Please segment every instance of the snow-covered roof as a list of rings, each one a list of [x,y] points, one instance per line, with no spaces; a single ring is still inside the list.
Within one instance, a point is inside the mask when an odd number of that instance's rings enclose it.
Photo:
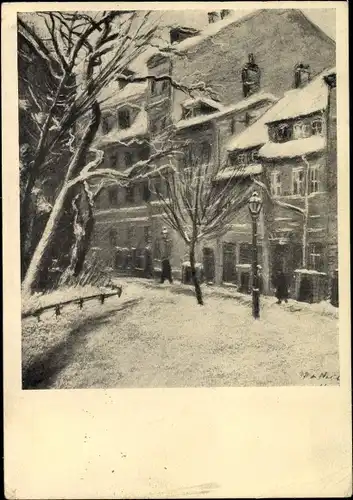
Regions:
[[[263,101],[274,102],[278,100],[273,94],[267,93],[257,93],[235,104],[225,107],[223,105],[221,110],[207,115],[202,115],[194,117],[187,119],[180,120],[176,125],[177,129],[181,129],[192,126],[204,123],[211,120],[223,117],[229,113],[240,111],[248,108]]]
[[[210,24],[197,36],[185,40],[176,45],[179,51],[187,50],[196,46],[200,43],[215,35],[223,29],[230,25],[239,23],[240,24],[260,14],[264,9],[238,9],[230,12],[233,12],[222,20],[217,21],[214,23]],[[333,14],[328,14],[329,20],[324,18],[321,14],[322,10],[318,11],[316,15],[312,14],[316,11],[312,9],[302,9],[304,10],[293,9],[309,20],[313,25],[327,36],[333,39],[335,36],[334,22],[332,22]]]
[[[237,167],[228,167],[218,173],[215,180],[226,180],[232,178],[246,177],[259,174],[262,172],[262,165],[258,164],[251,164],[241,168]]]
[[[253,124],[244,130],[241,134],[237,135],[230,139],[227,146],[227,150],[231,151],[245,149],[265,144],[268,140],[268,131],[267,124],[273,122],[291,118],[295,118],[321,111],[327,107],[327,95],[328,89],[323,78],[326,74],[330,74],[335,70],[331,69],[323,72],[310,82],[306,87],[298,89],[293,89],[287,92],[283,98],[282,98],[269,109]]]
[[[101,104],[103,109],[114,107],[125,102],[131,101],[143,95],[146,91],[148,87],[148,83],[146,80],[145,82],[137,83],[132,82],[127,84],[123,89],[119,88],[119,82],[114,82],[107,87],[102,90],[100,94],[98,99]]]
[[[323,110],[327,108],[328,87],[324,79],[325,76],[336,72],[335,68],[331,68],[324,71],[318,75],[304,87],[287,92],[281,101],[281,104],[278,110],[274,109],[268,118],[267,123],[291,119],[312,114]]]
[[[263,158],[292,158],[324,150],[326,145],[325,137],[315,135],[307,138],[288,141],[283,143],[267,142],[259,151],[259,155]]]
[[[220,103],[212,99],[200,96],[199,97],[187,99],[180,104],[185,108],[188,108],[194,106],[198,104],[205,104],[216,109],[220,110],[224,109],[224,106]]]
[[[140,137],[146,135],[148,131],[148,123],[147,114],[145,109],[141,109],[136,118],[130,127],[126,129],[115,129],[106,135],[102,135],[98,137],[96,143],[102,146],[112,144],[136,137]]]
[[[250,18],[258,14],[261,10],[247,9],[241,9],[234,11],[224,19],[208,25],[199,35],[184,40],[177,45],[178,50],[181,51],[187,50],[197,45],[210,37],[214,36],[220,31],[226,27],[232,24],[237,22],[241,23]]]

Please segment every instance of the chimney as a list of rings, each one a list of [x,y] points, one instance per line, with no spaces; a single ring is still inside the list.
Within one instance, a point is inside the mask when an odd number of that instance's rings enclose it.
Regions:
[[[219,12],[215,11],[213,11],[208,13],[208,20],[209,24],[210,24],[214,23],[218,21],[220,16]]]
[[[310,82],[311,78],[310,66],[307,64],[299,63],[295,65],[294,72],[294,89],[300,88],[304,86],[308,83]]]
[[[255,62],[255,58],[253,52],[248,55],[248,62],[244,66],[242,70],[243,95],[245,99],[251,95],[252,95],[260,90],[261,78],[261,71],[259,67]]]
[[[221,19],[225,19],[224,18],[230,15],[231,11],[231,10],[226,9],[222,9],[220,13]]]

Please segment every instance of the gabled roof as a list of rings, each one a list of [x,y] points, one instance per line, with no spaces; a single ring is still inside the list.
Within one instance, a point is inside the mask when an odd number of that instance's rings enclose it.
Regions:
[[[257,104],[264,102],[275,102],[279,99],[272,94],[268,93],[257,93],[237,103],[230,106],[225,107],[223,106],[221,110],[207,115],[202,115],[187,119],[180,120],[176,125],[177,129],[181,129],[211,121],[211,120],[221,118],[227,115],[238,111],[242,111],[247,109]]]
[[[200,43],[217,34],[230,25],[238,25],[250,20],[268,9],[240,9],[234,11],[228,16],[222,20],[216,22],[209,25],[197,36],[184,40],[177,45],[178,50],[181,51],[187,50],[194,47]],[[297,9],[282,9],[285,10],[293,10],[306,22],[310,23],[324,37],[333,41],[331,36],[327,32],[327,23],[322,23],[322,28],[319,27],[320,21],[320,16],[316,16],[312,15],[312,10],[307,9],[304,11]]]
[[[99,94],[98,99],[102,106],[102,109],[108,109],[134,100],[144,95],[147,90],[148,86],[148,82],[136,83],[129,83],[122,89],[119,88],[119,83],[115,81],[110,84],[109,86],[104,88]]]
[[[252,125],[247,128],[240,134],[231,138],[227,146],[228,151],[240,150],[263,145],[268,142],[268,131],[267,124],[270,123],[312,114],[324,110],[327,105],[328,88],[324,80],[324,76],[332,73],[332,69],[323,72],[313,80],[305,87],[288,91],[282,99],[281,99],[268,110]]]
[[[288,141],[284,143],[267,142],[259,151],[259,156],[268,159],[278,159],[293,158],[308,154],[319,152],[325,149],[326,145],[325,137],[315,135],[307,138]]]
[[[290,91],[283,97],[281,105],[276,113],[276,109],[273,110],[267,121],[269,123],[305,116],[324,110],[327,106],[328,87],[324,79],[325,76],[335,73],[335,68],[330,68],[332,69],[326,70],[317,76],[304,87]]]

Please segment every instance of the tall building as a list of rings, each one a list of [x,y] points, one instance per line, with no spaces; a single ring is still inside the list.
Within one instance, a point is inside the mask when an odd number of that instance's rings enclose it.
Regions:
[[[105,165],[122,170],[133,166],[136,161],[146,159],[166,131],[173,130],[176,138],[181,137],[187,138],[200,149],[200,155],[205,155],[224,168],[224,173],[238,161],[248,163],[243,175],[251,179],[262,172],[263,165],[258,153],[268,142],[267,125],[261,123],[262,117],[289,97],[285,93],[294,87],[305,86],[325,69],[335,64],[335,43],[299,11],[291,9],[272,10],[257,10],[240,18],[238,13],[218,13],[209,16],[209,26],[198,33],[185,27],[172,34],[176,39],[173,44],[179,54],[160,53],[152,49],[142,56],[129,69],[128,74],[149,76],[147,83],[131,83],[121,82],[104,91],[106,105],[101,129],[96,144],[105,151]],[[115,269],[133,273],[143,273],[142,255],[145,245],[152,245],[155,269],[159,268],[158,244],[164,223],[159,204],[148,185],[142,183],[127,187],[112,187],[102,191],[96,213],[96,226],[93,247],[100,248],[102,258]],[[205,250],[199,249],[199,261],[205,259],[209,277],[217,282],[242,280],[239,265],[246,269],[249,263],[250,241],[249,223],[245,209],[235,217],[233,232],[214,245],[205,242]],[[174,271],[180,271],[182,262],[186,259],[185,246],[177,235],[170,231],[173,242],[172,264]],[[257,143],[251,140],[258,132],[261,137]],[[198,89],[191,97],[187,89]],[[237,139],[245,142],[236,146]]]

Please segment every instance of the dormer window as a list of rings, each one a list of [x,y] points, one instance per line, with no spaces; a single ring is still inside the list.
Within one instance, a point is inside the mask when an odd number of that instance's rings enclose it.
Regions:
[[[124,78],[122,78],[118,77],[117,79],[119,83],[119,89],[121,90],[130,82]],[[131,78],[134,76],[134,72],[127,69],[121,72],[122,77]]]
[[[244,153],[239,153],[237,157],[237,164],[240,166],[245,166],[247,161],[247,155]]]
[[[187,119],[192,118],[197,116],[206,115],[219,111],[219,107],[218,103],[210,99],[207,99],[200,97],[185,101],[182,105],[182,119]]]
[[[129,110],[125,109],[124,110],[120,110],[118,113],[118,118],[119,128],[122,129],[126,129],[130,127],[131,126],[130,119],[130,114]]]
[[[199,30],[195,29],[196,28],[182,27],[178,26],[173,28],[170,31],[170,42],[171,44],[176,43],[178,43],[188,38],[195,36],[199,34]]]
[[[321,119],[314,119],[311,125],[312,134],[314,135],[318,135],[322,136],[323,134],[323,123]]]
[[[276,138],[277,142],[286,142],[292,139],[292,129],[289,124],[282,124],[277,127],[276,132]]]
[[[294,135],[294,139],[308,138],[311,134],[311,128],[309,123],[298,122],[294,124],[293,129]]]

